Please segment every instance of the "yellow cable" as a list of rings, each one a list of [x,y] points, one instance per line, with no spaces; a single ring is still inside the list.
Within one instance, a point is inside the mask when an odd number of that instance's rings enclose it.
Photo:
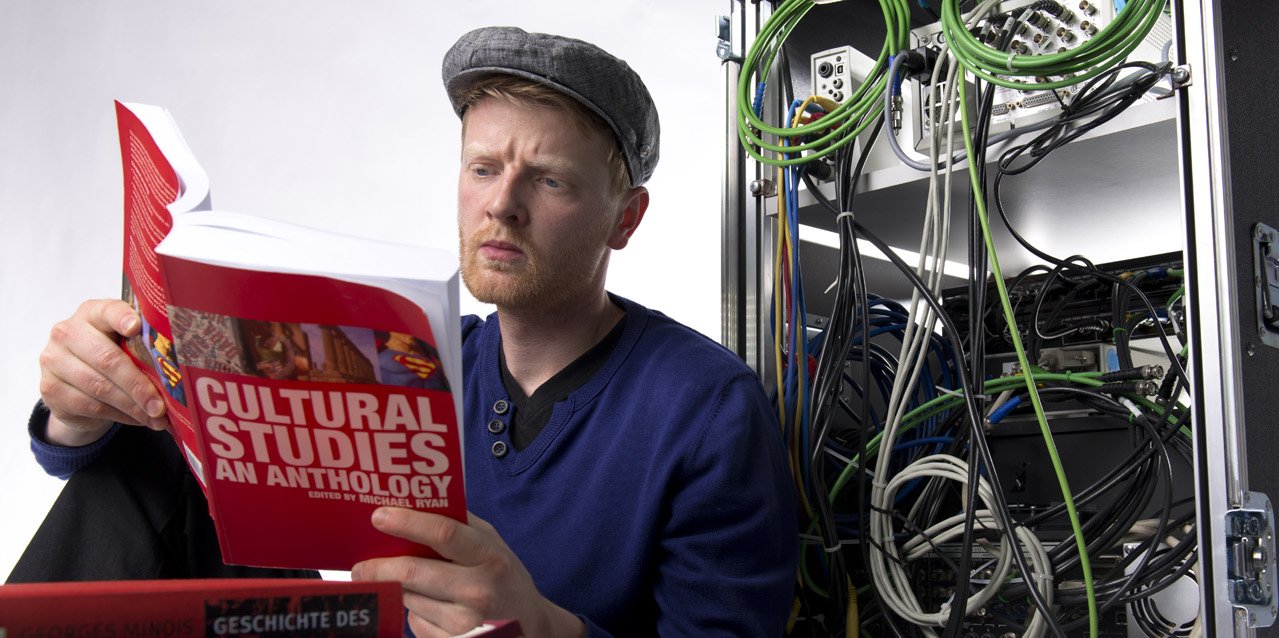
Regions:
[[[851,580],[846,579],[848,594],[848,605],[846,613],[845,626],[845,635],[849,638],[858,638],[859,634],[859,614],[856,588],[852,585]]]

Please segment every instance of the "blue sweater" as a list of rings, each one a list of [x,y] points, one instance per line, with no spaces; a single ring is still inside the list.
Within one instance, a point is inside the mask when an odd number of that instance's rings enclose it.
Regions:
[[[500,328],[496,316],[463,318],[466,488],[469,510],[492,523],[530,572],[541,594],[584,619],[592,635],[735,636],[781,636],[790,605],[798,555],[795,505],[776,416],[754,373],[722,346],[664,316],[625,299],[613,298],[628,314],[618,344],[595,375],[556,406],[546,426],[525,449],[517,451],[509,442],[510,409],[499,366]],[[68,467],[64,453],[55,458],[36,440],[32,444],[42,465]]]

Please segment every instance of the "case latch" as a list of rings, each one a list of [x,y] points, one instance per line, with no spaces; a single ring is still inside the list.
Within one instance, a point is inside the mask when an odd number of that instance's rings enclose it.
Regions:
[[[1269,627],[1275,622],[1277,610],[1276,595],[1279,583],[1276,579],[1274,528],[1274,516],[1269,498],[1260,492],[1246,492],[1240,509],[1229,510],[1226,514],[1226,539],[1228,590],[1230,600],[1238,615],[1247,614],[1249,627]]]
[[[1255,227],[1253,235],[1254,271],[1257,308],[1256,312],[1260,339],[1267,345],[1279,348],[1279,230],[1259,222]]]

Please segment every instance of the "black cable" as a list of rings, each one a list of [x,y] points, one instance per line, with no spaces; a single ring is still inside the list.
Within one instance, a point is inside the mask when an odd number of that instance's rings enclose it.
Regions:
[[[1140,589],[1131,594],[1121,595],[1116,599],[1116,604],[1129,604],[1147,598],[1171,585],[1188,573],[1194,566],[1194,548],[1196,541],[1194,532],[1192,531],[1180,540],[1172,550],[1161,553],[1151,566],[1167,573],[1155,580],[1146,580],[1140,583]],[[1193,508],[1169,523],[1174,527],[1181,527],[1190,522],[1196,515]],[[1067,602],[1083,598],[1079,590],[1062,590],[1062,597]],[[1082,627],[1082,623],[1067,623],[1066,627],[1072,629]],[[1153,541],[1157,544],[1162,542],[1162,538],[1151,537],[1142,543]],[[1130,562],[1133,553],[1123,559]]]
[[[1127,478],[1127,474],[1134,472],[1154,454],[1154,450],[1136,449],[1125,459],[1116,465],[1112,470],[1089,486],[1079,491],[1075,500],[1077,506],[1085,506],[1114,488],[1118,482]],[[1030,527],[1037,527],[1052,519],[1065,515],[1065,503],[1059,503],[1043,511],[1028,518],[1022,523]],[[1166,446],[1179,429],[1179,424],[1175,423],[1160,438]],[[1182,421],[1190,415],[1186,412]]]
[[[812,480],[816,487],[815,502],[819,525],[828,549],[831,576],[830,593],[832,616],[838,617],[833,610],[843,610],[846,605],[843,589],[847,586],[847,571],[841,551],[829,549],[839,547],[839,537],[831,504],[827,495],[825,442],[830,431],[831,408],[837,400],[842,386],[843,365],[849,358],[856,326],[852,321],[860,299],[865,299],[864,281],[860,266],[860,256],[850,222],[851,216],[841,216],[837,219],[841,248],[841,261],[835,300],[829,323],[818,357],[817,371],[812,382],[812,406],[813,448],[809,451]],[[838,183],[856,183],[874,144],[869,142],[863,149],[856,168],[848,175],[841,169],[837,174]],[[844,208],[851,213],[855,187],[844,186]],[[872,141],[882,127],[884,118],[881,113],[871,134]],[[861,306],[865,323],[869,322],[864,301]]]
[[[810,500],[815,506],[815,522],[830,561],[828,565],[829,577],[827,590],[828,596],[827,615],[833,619],[841,619],[847,606],[846,591],[847,571],[840,551],[828,549],[839,547],[840,541],[833,511],[826,495],[825,479],[822,470],[825,464],[825,455],[821,454],[826,431],[824,425],[828,419],[824,413],[819,413],[818,409],[830,409],[830,403],[823,406],[815,404],[811,423],[815,426],[823,423],[814,439],[813,449],[806,451],[810,456],[811,479],[816,486],[816,492]],[[783,103],[789,103],[793,88],[790,84],[791,73],[785,47],[781,45],[779,53],[781,73],[786,80],[783,84]],[[817,393],[817,377],[812,380],[814,390],[813,397],[824,396]],[[802,366],[806,353],[800,352],[796,354]],[[798,344],[792,344],[792,348],[799,348]]]
[[[1110,595],[1102,604],[1102,611],[1127,600],[1121,593],[1131,589],[1133,582],[1146,582],[1168,566],[1172,561],[1152,562],[1149,569],[1144,568],[1152,553],[1142,553],[1142,562],[1132,573],[1117,581],[1109,577],[1109,573],[1119,573],[1140,553],[1134,552],[1106,575],[1099,579],[1096,590],[1099,595]],[[1056,394],[1082,394],[1092,406],[1106,412],[1122,416],[1127,410],[1115,401],[1090,389],[1064,386],[1049,386],[1040,391],[1049,398]],[[1167,453],[1157,449],[1164,462],[1162,476],[1165,496],[1159,526],[1152,538],[1162,539],[1169,524],[1167,518],[1174,506],[1171,500],[1171,467]],[[1100,550],[1113,545],[1135,522],[1139,509],[1109,525],[1110,529],[1117,530],[1118,534],[1110,533],[1094,541],[1092,551]],[[1174,423],[1168,434],[1160,434],[1156,425],[1147,423],[1144,415],[1137,422],[1147,430],[1147,436],[1143,441],[1152,442],[1161,447],[1161,441],[1177,431],[1178,425]],[[1070,570],[1077,562],[1077,556],[1071,556],[1069,561],[1056,560],[1059,571]],[[1079,594],[1060,597],[1057,602],[1067,604],[1073,600],[1083,604],[1087,598]],[[1152,490],[1155,483],[1136,476],[1134,482],[1138,485],[1149,485]],[[1009,595],[1017,595],[1021,590],[1005,592]],[[1129,495],[1133,491],[1125,490],[1120,494]],[[1067,623],[1066,628],[1071,629],[1073,624]],[[1145,507],[1143,498],[1139,508]],[[1059,558],[1062,553],[1053,551]],[[1095,523],[1098,519],[1094,518],[1089,523]]]
[[[1010,150],[1000,158],[1000,171],[995,180],[995,203],[1001,219],[1016,241],[1033,254],[1062,268],[1071,268],[1071,265],[1037,250],[1018,234],[1009,221],[1000,196],[1003,175],[1022,173],[1035,165],[1052,151],[1113,117],[1135,101],[1167,71],[1144,65],[1149,74],[1130,83],[1129,89],[1108,94],[1104,93],[1117,75],[1117,70],[1089,83],[1075,100],[1072,113],[1063,113],[1063,122],[1084,116],[1099,113],[1093,120],[1067,133],[1061,124],[1048,130],[1027,144]],[[1155,322],[1155,330],[1162,346],[1174,369],[1168,375],[1174,380],[1168,396],[1178,392],[1186,383],[1185,367],[1172,350],[1154,307],[1133,281],[1127,281],[1104,272],[1091,269],[1096,276],[1115,284],[1116,290],[1112,297],[1112,314],[1122,322],[1122,312],[1127,306],[1128,293],[1136,295]],[[1128,353],[1130,334],[1125,330],[1116,330],[1114,335],[1118,352],[1123,356]],[[1013,162],[1029,148],[1031,160],[1014,168]],[[1119,598],[1117,593],[1105,601],[1113,605]],[[1161,518],[1161,524],[1166,524],[1167,511]],[[1093,102],[1089,99],[1094,95],[1101,96]],[[1098,94],[1091,91],[1099,86]]]
[[[1158,83],[1172,68],[1168,65],[1159,66],[1142,62],[1132,62],[1117,67],[1090,80],[1071,103],[1068,111],[1061,114],[1057,123],[1026,143],[1009,149],[1001,155],[993,186],[993,197],[998,215],[1013,238],[1026,250],[1042,260],[1072,270],[1090,272],[1101,279],[1129,288],[1153,317],[1158,316],[1153,305],[1142,291],[1128,282],[1103,271],[1082,269],[1046,253],[1031,244],[1012,225],[1002,204],[1001,187],[1004,176],[1021,174],[1034,167],[1051,152],[1113,118],[1137,101],[1151,87]],[[1131,81],[1119,91],[1107,92],[1121,71],[1130,68],[1145,69],[1147,73]],[[1167,356],[1181,379],[1187,378],[1185,370],[1176,359],[1162,326],[1156,325],[1156,331]],[[1031,159],[1018,166],[1012,166],[1023,154],[1028,154]],[[1096,116],[1073,128],[1069,125]]]
[[[969,365],[972,375],[978,379],[984,378],[985,364],[985,348],[982,321],[985,302],[988,257],[978,221],[978,199],[984,200],[986,184],[986,156],[995,89],[993,84],[982,83],[977,92],[980,103],[974,136],[976,147],[970,160],[978,167],[977,186],[969,193],[969,254],[970,274],[968,283],[969,291]],[[973,546],[972,537],[975,524],[982,464],[981,459],[970,454],[968,458],[967,501],[970,505],[966,512],[960,544],[961,551],[959,569],[956,573],[955,601],[965,601],[968,597]],[[963,603],[952,606],[945,630],[944,638],[955,638],[962,629],[963,619],[968,611]],[[1009,47],[1019,23],[1011,20],[1004,24],[995,48],[1005,52]],[[985,402],[982,396],[974,397],[979,414],[985,412]],[[1009,542],[1020,548],[1011,527],[1006,527],[1009,533]],[[974,441],[984,437],[984,433],[974,431],[971,435]],[[996,26],[994,18],[987,21],[988,29]],[[979,431],[984,425],[978,420],[973,427]],[[961,74],[955,81],[962,82],[966,81]],[[986,464],[993,475],[995,466]],[[1007,519],[1011,521],[1011,513],[1005,512]]]
[[[1007,289],[1013,308],[1015,317],[1022,299],[1026,294],[1017,294],[1018,288],[1031,276],[1041,272],[1045,273],[1050,272],[1049,268],[1041,264],[1036,264],[1025,269],[1008,285]],[[997,334],[985,328],[990,323],[994,323],[996,328],[1001,322],[1009,331],[1013,329],[1007,322],[997,303],[986,304],[981,324],[985,334],[993,335]],[[1004,341],[1007,346],[1012,346],[1011,334],[1004,337]],[[1002,330],[998,335],[1003,335]]]
[[[1147,431],[1148,436],[1146,440],[1156,446],[1159,472],[1155,481],[1146,483],[1153,491],[1154,485],[1161,485],[1165,497],[1153,538],[1162,538],[1167,528],[1172,502],[1172,471],[1171,460],[1155,428],[1142,417],[1138,417],[1133,421]],[[1137,567],[1123,580],[1112,585],[1103,584],[1100,588],[1099,595],[1113,589],[1114,593],[1099,605],[1099,611],[1107,609],[1115,605],[1123,591],[1127,589],[1140,577],[1146,576],[1144,569],[1148,561],[1152,558],[1153,550],[1156,546],[1152,545],[1152,551],[1144,553]],[[1116,540],[1130,529],[1135,520],[1125,520],[1122,526],[1115,526],[1113,532],[1098,539],[1095,545],[1098,550],[1111,546]],[[1096,393],[1091,399],[1095,401],[1115,401]],[[1085,391],[1080,388],[1056,388],[1053,390],[1067,390],[1071,392]],[[1133,511],[1132,516],[1137,517],[1144,508],[1145,498],[1142,507]]]
[[[1028,355],[1032,353],[1031,361],[1037,360],[1042,342],[1060,338],[1089,328],[1089,326],[1074,326],[1063,334],[1053,335],[1044,335],[1040,328],[1039,318],[1050,287],[1049,283],[1058,278],[1069,281],[1062,276],[1066,268],[1057,266],[1050,270],[1049,274],[1037,295],[1031,314],[1031,328],[1027,340],[1027,348]],[[1056,307],[1047,319],[1047,325],[1053,325],[1060,314],[1078,294],[1097,284],[1096,278],[1088,277],[1083,282],[1078,282],[1056,301]],[[1080,255],[1075,255],[1064,259],[1066,263],[1081,262],[1086,268],[1094,267],[1087,259]],[[1096,326],[1099,330],[1103,330],[1108,326]]]
[[[958,356],[963,357],[959,332],[942,305],[918,276],[885,242],[858,221],[852,220],[853,227],[857,235],[872,243],[910,282],[920,292],[921,296],[935,312],[942,324],[945,335],[958,350]],[[989,448],[985,441],[982,417],[977,409],[970,381],[964,370],[959,370],[957,375],[964,407],[971,431],[978,435],[973,437],[983,463],[988,467],[994,467]],[[992,471],[987,477],[996,503],[995,513],[1003,527],[1011,532],[1014,526],[998,474]],[[1028,589],[1032,601],[1045,620],[1054,635],[1064,637],[1065,633],[1037,587]],[[1024,574],[1033,573],[1019,543],[1012,539],[1010,546],[1019,570]],[[815,198],[838,216],[840,211],[809,181],[808,185]]]

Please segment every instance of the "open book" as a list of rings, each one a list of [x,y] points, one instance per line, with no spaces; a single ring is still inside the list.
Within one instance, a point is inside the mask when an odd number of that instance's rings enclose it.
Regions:
[[[382,504],[434,511],[465,521],[461,412],[462,377],[456,257],[428,248],[368,240],[211,208],[208,178],[188,148],[168,112],[155,106],[116,103],[124,176],[124,298],[135,306],[144,321],[143,333],[122,345],[164,392],[175,437],[206,494],[227,563],[273,567],[345,570],[369,556],[430,555],[424,547],[377,532],[370,524],[371,511]]]

